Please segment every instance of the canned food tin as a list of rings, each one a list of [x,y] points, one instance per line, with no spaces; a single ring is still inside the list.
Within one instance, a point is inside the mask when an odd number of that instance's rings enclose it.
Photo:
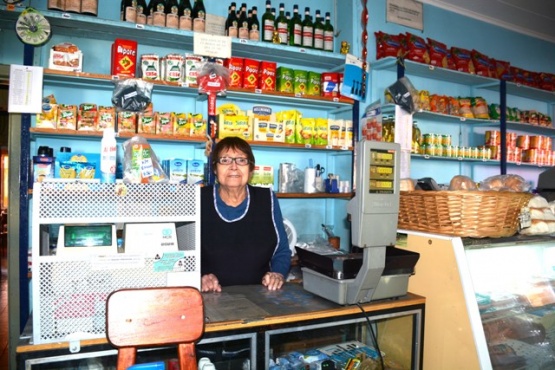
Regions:
[[[435,156],[436,154],[436,145],[434,144],[425,144],[424,146],[425,150],[424,151],[426,155]]]
[[[485,132],[485,144],[488,146],[500,145],[500,132],[498,131],[489,131],[489,130]]]
[[[507,146],[512,147],[516,147],[517,140],[517,136],[519,136],[515,133],[507,133]]]
[[[431,133],[427,133],[423,135],[423,143],[426,144],[435,144],[436,136],[435,134]]]
[[[435,151],[435,155],[438,156],[443,156],[444,149],[445,148],[441,145],[436,144],[435,147],[436,147]]]
[[[339,96],[339,74],[337,73],[326,72],[321,74],[321,88],[322,96],[327,97],[335,97]]]
[[[454,158],[458,158],[459,156],[459,147],[457,146],[452,146],[451,149],[451,157]]]
[[[522,162],[536,164],[537,162],[538,154],[538,150],[536,149],[528,149],[522,151]]]
[[[516,146],[519,148],[524,149],[529,149],[530,137],[529,135],[520,135],[518,136],[517,137],[517,142]]]

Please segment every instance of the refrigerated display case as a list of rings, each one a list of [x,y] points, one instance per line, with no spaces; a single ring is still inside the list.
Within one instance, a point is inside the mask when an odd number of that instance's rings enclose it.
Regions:
[[[420,258],[415,270],[415,275],[409,279],[409,291],[427,297],[423,368],[434,369],[555,369],[555,236],[530,236],[518,235],[507,238],[492,239],[488,238],[480,239],[464,238],[400,230],[397,247],[420,253]]]

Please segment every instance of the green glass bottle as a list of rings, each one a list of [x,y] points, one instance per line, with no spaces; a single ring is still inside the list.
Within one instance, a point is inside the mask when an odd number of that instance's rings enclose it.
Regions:
[[[288,24],[287,19],[285,15],[285,7],[284,3],[280,3],[279,8],[279,13],[276,19],[275,18],[275,23],[274,25],[276,30],[277,30],[280,41],[280,44],[287,44],[288,35],[287,31],[288,27]]]
[[[137,5],[135,0],[122,0],[121,3],[120,20],[132,23],[136,23],[136,7]]]
[[[333,52],[334,50],[334,28],[331,23],[330,16],[330,12],[326,12],[325,14],[324,33],[324,50],[326,51]]]
[[[165,27],[166,16],[165,9],[166,9],[165,2],[164,0],[155,0],[151,10],[152,18],[152,25],[156,26]]]
[[[302,47],[308,48],[312,48],[313,46],[314,32],[314,28],[310,13],[310,8],[305,6],[305,16],[302,25]]]
[[[324,24],[322,21],[320,10],[316,10],[315,15],[314,29],[313,44],[313,48],[319,50],[323,50],[324,48]]]
[[[184,30],[192,30],[192,8],[191,4],[189,0],[180,0],[178,14],[179,12],[179,29]]]
[[[229,8],[228,13],[228,17],[227,17],[225,25],[226,29],[226,35],[231,37],[233,38],[237,38],[238,36],[238,22],[236,10],[236,3],[232,2]]]
[[[238,19],[238,37],[241,39],[248,39],[249,37],[249,17],[247,9],[247,5],[246,3],[242,3],[241,5],[240,12]]]
[[[293,7],[293,15],[290,21],[289,32],[289,45],[294,46],[298,46],[298,47],[302,46],[302,20],[298,10],[298,6],[296,3]]]
[[[266,0],[266,10],[262,17],[262,21],[263,33],[262,40],[266,42],[272,42],[273,40],[274,26],[275,18],[271,11],[271,0]]]
[[[146,0],[137,0],[136,15],[136,23],[144,25],[147,24],[147,12],[148,6],[147,8]]]
[[[166,0],[166,5],[165,9],[166,17],[165,24],[166,22],[166,27],[171,28],[178,29],[179,27],[179,7],[178,0]]]
[[[192,12],[193,26],[193,31],[198,32],[205,32],[206,11],[204,5],[203,0],[195,0],[195,4],[194,4]]]
[[[257,7],[253,5],[251,12],[252,14],[250,18],[249,31],[249,39],[252,40],[256,41],[260,40],[260,24],[258,20],[257,13]]]

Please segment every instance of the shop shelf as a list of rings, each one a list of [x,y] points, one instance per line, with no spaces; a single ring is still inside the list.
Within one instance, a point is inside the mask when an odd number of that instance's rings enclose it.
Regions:
[[[87,38],[92,38],[100,40],[114,40],[115,38],[132,39],[143,45],[158,46],[162,45],[177,50],[194,50],[194,32],[190,31],[172,29],[148,25],[138,25],[117,20],[103,19],[84,15],[44,10],[40,12],[50,21],[53,33],[64,36]],[[330,71],[338,71],[345,64],[345,55],[340,54],[275,44],[257,41],[243,40],[232,40],[232,54],[238,57],[258,59],[263,55],[267,58],[278,63],[301,65],[316,69],[322,69]],[[24,8],[17,7],[12,11],[7,11],[5,6],[0,6],[0,21],[4,27],[14,27],[18,16]]]

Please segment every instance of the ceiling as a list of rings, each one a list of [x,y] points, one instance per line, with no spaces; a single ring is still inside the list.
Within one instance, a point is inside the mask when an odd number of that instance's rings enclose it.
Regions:
[[[423,3],[428,4],[465,15],[474,18],[506,28],[510,30],[555,43],[555,1],[551,0],[419,0]]]

